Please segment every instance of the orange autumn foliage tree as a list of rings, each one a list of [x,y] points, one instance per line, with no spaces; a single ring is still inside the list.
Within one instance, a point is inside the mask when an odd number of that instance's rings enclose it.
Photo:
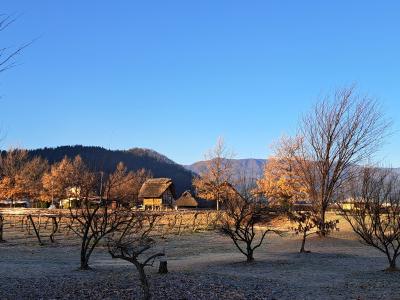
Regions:
[[[144,182],[149,178],[152,177],[151,172],[144,169],[140,169],[134,172],[132,171],[127,172],[127,168],[121,161],[117,166],[114,172],[109,175],[105,183],[104,193],[105,194],[101,195],[107,199],[116,200],[119,205],[127,206],[138,203],[138,197],[139,191]]]
[[[29,199],[38,201],[41,200],[41,197],[43,189],[42,179],[43,175],[48,171],[49,166],[47,161],[39,157],[34,157],[33,159],[29,160],[21,171],[16,177],[16,181],[17,185],[21,190],[25,197]]]
[[[52,165],[50,171],[45,174],[42,179],[43,187],[42,199],[45,201],[50,201],[53,199],[61,199],[71,197],[78,198],[86,197],[94,190],[95,182],[95,178],[94,174],[90,172],[79,155],[72,160],[66,157],[61,161]]]
[[[0,197],[4,199],[9,199],[14,200],[21,199],[23,196],[22,190],[17,181],[17,177],[24,167],[28,159],[28,154],[26,150],[16,149],[11,149],[1,156],[1,160],[0,165],[1,169],[0,182]]]
[[[215,147],[209,151],[207,155],[205,155],[206,163],[206,168],[201,173],[199,177],[195,177],[193,181],[193,185],[198,196],[205,199],[215,201],[217,209],[218,211],[222,200],[222,196],[226,189],[223,183],[232,182],[233,174],[232,158],[233,154],[229,151],[227,149],[222,138],[219,138]]]
[[[264,176],[257,183],[259,192],[263,194],[272,202],[287,205],[297,200],[307,198],[307,189],[301,177],[296,170],[295,162],[292,160],[281,156],[279,151],[277,150],[274,156],[269,158],[264,170]]]
[[[26,199],[35,200],[39,199],[40,192],[42,188],[41,180],[43,173],[47,170],[48,166],[47,161],[37,157],[30,159],[27,151],[23,149],[12,149],[1,155],[0,168],[0,198],[5,199],[9,199],[13,201]]]
[[[271,202],[282,206],[286,213],[289,220],[296,225],[292,229],[295,233],[302,236],[302,240],[300,253],[310,252],[305,250],[306,238],[313,234],[320,234],[321,230],[330,231],[336,229],[337,221],[325,221],[322,223],[318,216],[318,211],[314,211],[314,207],[308,208],[295,207],[295,200],[301,200],[310,199],[313,191],[308,184],[307,178],[313,176],[313,172],[305,173],[304,170],[310,170],[313,165],[313,163],[295,155],[303,142],[300,138],[292,138],[282,137],[274,147],[274,157],[270,158],[266,165],[263,178],[258,181],[258,188]]]

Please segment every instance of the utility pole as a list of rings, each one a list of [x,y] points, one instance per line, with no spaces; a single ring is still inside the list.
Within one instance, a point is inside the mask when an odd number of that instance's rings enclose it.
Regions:
[[[51,202],[52,200],[51,204],[52,202],[52,208],[54,205],[54,198],[53,183],[53,177],[51,180]]]
[[[102,170],[100,173],[101,174],[100,181],[100,201],[102,201],[102,196],[103,188],[102,190],[103,186],[103,174],[104,174]]]

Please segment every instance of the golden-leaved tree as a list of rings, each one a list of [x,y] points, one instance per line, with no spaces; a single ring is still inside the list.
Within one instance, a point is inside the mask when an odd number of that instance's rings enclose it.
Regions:
[[[137,204],[138,198],[138,194],[141,187],[146,180],[151,177],[151,173],[143,169],[138,170],[135,172],[131,171],[127,172],[127,168],[121,161],[117,166],[114,172],[109,175],[105,183],[104,195],[103,195],[106,199],[117,200],[119,205],[128,206],[132,204]]]
[[[306,199],[307,197],[306,189],[302,180],[295,171],[291,161],[278,156],[274,156],[269,158],[264,170],[264,176],[257,182],[258,190],[268,198],[272,202],[287,205],[296,200],[302,199]]]
[[[94,174],[90,172],[79,155],[72,160],[67,157],[65,157],[59,162],[52,165],[49,172],[45,173],[42,179],[43,187],[42,199],[46,201],[50,201],[53,199],[61,199],[70,197],[80,199],[87,198],[94,189],[95,183],[95,178]]]
[[[217,210],[219,210],[220,204],[225,187],[223,184],[227,182],[232,182],[233,174],[232,161],[233,155],[226,147],[222,138],[219,138],[215,147],[208,152],[205,157],[206,159],[206,167],[201,173],[199,177],[194,178],[193,185],[198,196],[205,199],[214,201],[216,202]]]
[[[42,188],[41,180],[43,173],[47,170],[48,166],[47,161],[37,157],[30,159],[27,150],[21,149],[12,149],[2,154],[0,162],[0,198],[14,200],[28,199],[33,200],[38,199]]]
[[[42,178],[44,174],[48,171],[49,166],[47,161],[39,157],[34,157],[34,158],[26,162],[24,166],[21,171],[16,177],[16,184],[22,192],[24,196],[32,201],[36,201],[41,200],[42,193],[43,189]]]
[[[1,160],[0,164],[1,168],[0,189],[0,197],[4,199],[9,199],[14,200],[21,199],[23,196],[21,187],[17,183],[17,177],[20,173],[28,160],[28,154],[26,150],[16,149],[11,149],[1,156]]]

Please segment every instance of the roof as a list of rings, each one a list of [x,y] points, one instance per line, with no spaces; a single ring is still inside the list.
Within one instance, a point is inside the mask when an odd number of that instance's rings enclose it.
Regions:
[[[188,191],[183,192],[179,199],[177,200],[176,201],[176,206],[181,207],[197,207],[198,205],[198,203],[196,199],[192,196],[190,191],[186,190]]]
[[[174,196],[175,192],[175,191],[173,183],[171,179],[169,178],[151,178],[153,179],[148,179],[142,186],[139,192],[139,198],[157,198],[161,197],[164,192],[169,188],[171,188],[171,191]]]

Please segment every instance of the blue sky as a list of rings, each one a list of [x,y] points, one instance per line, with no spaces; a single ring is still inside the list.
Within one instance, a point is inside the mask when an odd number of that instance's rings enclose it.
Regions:
[[[388,116],[393,119],[395,131],[400,128],[400,17],[400,1],[229,1],[86,1],[74,0],[62,1],[2,0],[2,13],[19,15],[17,22],[0,34],[2,46],[16,46],[34,38],[38,38],[18,59],[18,67],[0,75],[0,124],[6,134],[0,147],[17,146],[31,148],[72,144],[97,145],[113,149],[140,147],[152,148],[180,163],[190,163],[203,158],[204,152],[214,144],[218,136],[223,136],[238,158],[256,157],[263,158],[269,154],[269,145],[282,134],[294,133],[300,114],[307,112],[318,97],[338,87],[356,82],[360,91],[379,98]],[[378,157],[395,166],[400,166],[400,132],[396,132]]]

